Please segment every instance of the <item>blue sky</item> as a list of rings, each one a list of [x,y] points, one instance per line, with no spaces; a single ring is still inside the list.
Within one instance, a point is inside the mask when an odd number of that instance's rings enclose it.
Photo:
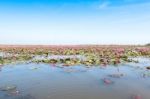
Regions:
[[[0,44],[144,44],[150,42],[150,0],[0,0]]]

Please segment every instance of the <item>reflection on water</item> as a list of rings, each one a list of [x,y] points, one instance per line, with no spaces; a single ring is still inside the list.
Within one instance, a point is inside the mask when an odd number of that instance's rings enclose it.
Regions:
[[[57,59],[70,58],[81,58],[79,59],[86,58],[84,56],[80,55],[50,55],[46,57],[49,59]],[[45,59],[45,56],[41,55],[38,56],[37,54],[35,58],[38,59]]]
[[[150,89],[150,78],[149,76],[143,77],[143,73],[147,73],[147,76],[150,71],[146,70],[145,66],[150,66],[150,61],[145,59],[141,59],[140,63],[135,63],[121,64],[121,65],[117,67],[111,66],[105,67],[107,68],[95,67],[87,68],[83,66],[63,67],[60,65],[52,66],[54,65],[40,64],[27,64],[9,65],[2,67],[0,73],[0,99],[150,99],[150,93],[149,95]],[[9,90],[15,86],[16,90],[11,92],[19,91],[18,92],[17,94],[11,94],[10,95]],[[7,87],[7,90],[3,90],[6,89]]]

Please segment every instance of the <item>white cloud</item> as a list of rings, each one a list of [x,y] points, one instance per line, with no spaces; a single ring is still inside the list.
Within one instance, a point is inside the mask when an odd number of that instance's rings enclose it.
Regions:
[[[109,8],[110,2],[106,1],[104,2],[103,2],[97,7],[100,9],[106,9],[108,6]]]
[[[124,2],[132,2],[137,0],[124,0]]]

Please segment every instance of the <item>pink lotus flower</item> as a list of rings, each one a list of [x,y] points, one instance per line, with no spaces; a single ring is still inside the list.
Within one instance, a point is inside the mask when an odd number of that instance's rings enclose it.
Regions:
[[[135,95],[131,98],[134,99],[142,99],[141,95],[137,94],[138,95]]]
[[[106,78],[103,79],[104,83],[108,85],[114,83],[112,81]]]

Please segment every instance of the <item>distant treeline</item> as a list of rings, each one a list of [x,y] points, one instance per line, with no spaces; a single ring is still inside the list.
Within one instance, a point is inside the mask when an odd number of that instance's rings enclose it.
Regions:
[[[150,43],[149,43],[147,44],[146,45],[146,46],[150,46]]]

